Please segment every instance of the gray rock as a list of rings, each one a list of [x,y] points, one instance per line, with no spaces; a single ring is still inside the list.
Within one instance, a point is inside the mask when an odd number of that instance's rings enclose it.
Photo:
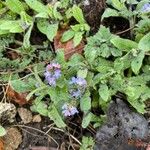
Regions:
[[[144,117],[144,116],[138,113],[133,111],[133,109],[129,108],[127,104],[122,100],[118,99],[115,100],[117,101],[113,101],[110,105],[107,114],[108,118],[106,124],[103,125],[98,131],[96,135],[97,143],[95,146],[94,150],[138,150],[138,148],[133,145],[128,145],[128,139],[132,139],[137,140],[141,139],[142,140],[147,139],[148,135],[148,131],[149,131],[148,127],[148,123]],[[141,146],[140,148],[139,146],[139,150],[142,150]]]

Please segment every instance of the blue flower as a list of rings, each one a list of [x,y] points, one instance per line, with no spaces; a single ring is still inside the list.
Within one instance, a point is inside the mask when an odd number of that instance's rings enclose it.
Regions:
[[[150,4],[148,3],[146,4],[144,4],[141,10],[143,12],[150,12]]]
[[[69,81],[70,87],[69,92],[71,96],[71,97],[76,98],[76,99],[81,98],[82,95],[85,91],[85,89],[87,85],[87,83],[85,79],[80,77],[72,77],[70,83]]]
[[[72,77],[69,83],[70,84],[76,84],[76,78],[74,77]]]
[[[61,70],[58,69],[54,71],[54,77],[57,79],[61,77]]]
[[[46,67],[46,72],[44,73],[46,81],[47,81],[49,85],[54,86],[56,86],[56,80],[60,78],[61,76],[61,69],[60,71],[61,66],[57,63],[50,63],[52,64],[48,64]]]
[[[81,86],[85,87],[87,84],[86,80],[82,78],[78,77],[76,80],[76,85],[77,83],[80,87]]]
[[[48,77],[47,80],[50,86],[51,85],[52,86],[56,86],[56,79],[53,77]]]
[[[62,107],[62,112],[65,117],[70,116],[72,116],[76,114],[76,113],[80,113],[79,112],[76,107],[72,106],[73,105],[67,104],[65,103]]]
[[[78,77],[77,78],[73,77],[72,77],[70,82],[68,83],[73,84],[75,84],[81,86],[86,86],[87,84],[86,80],[84,78]]]
[[[80,90],[77,89],[76,91],[72,91],[71,94],[72,97],[77,98],[81,97],[82,94]]]

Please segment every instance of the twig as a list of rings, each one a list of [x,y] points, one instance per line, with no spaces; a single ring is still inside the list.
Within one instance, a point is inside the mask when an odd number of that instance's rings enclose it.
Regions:
[[[31,129],[41,133],[45,135],[49,138],[53,140],[57,145],[58,146],[57,149],[59,149],[59,145],[56,140],[49,135],[50,134],[47,134],[43,131],[36,128],[30,127],[31,126],[19,125],[12,125],[18,127]]]
[[[133,26],[123,31],[115,33],[117,35],[119,35],[129,31],[133,29],[135,26]]]
[[[79,145],[82,145],[80,141],[71,134],[66,132],[66,131],[63,130],[59,128],[53,127],[51,128],[54,130],[60,131],[66,134],[76,141]]]

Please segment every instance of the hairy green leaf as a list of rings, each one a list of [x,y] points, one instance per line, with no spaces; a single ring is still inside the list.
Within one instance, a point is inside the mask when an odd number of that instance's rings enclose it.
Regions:
[[[100,86],[99,93],[100,96],[106,103],[109,99],[110,93],[107,85],[105,84],[101,84]]]
[[[117,36],[113,36],[111,40],[110,41],[114,46],[123,51],[130,51],[132,49],[137,49],[138,48],[138,44],[135,42],[128,39],[124,39]]]
[[[89,114],[84,115],[82,122],[82,126],[83,128],[87,128],[90,122],[92,117],[92,113],[87,113]]]
[[[141,68],[142,64],[145,54],[145,53],[146,52],[142,51],[136,56],[137,57],[133,59],[131,63],[131,67],[134,73],[137,74],[139,73],[139,69]]]
[[[73,15],[73,16],[80,24],[85,23],[85,20],[83,14],[82,9],[76,5],[74,5],[72,9]]]
[[[105,17],[106,18],[114,16],[112,17],[116,16],[119,16],[118,10],[117,12],[115,9],[107,8],[104,12],[101,19],[102,21]]]
[[[62,119],[62,118],[59,113],[55,106],[53,105],[49,108],[48,115],[50,118],[51,119],[53,120],[57,127],[62,128],[66,127],[66,125]]]
[[[48,9],[46,6],[37,0],[25,0],[25,1],[29,6],[31,8],[36,11],[40,13],[42,12],[46,12]]]
[[[82,111],[86,113],[87,112],[91,109],[91,98],[86,96],[85,94],[80,100],[80,108]]]
[[[24,34],[23,45],[25,49],[28,49],[30,46],[30,38],[32,29],[33,27],[33,23],[29,28],[25,35]]]
[[[69,40],[74,37],[75,32],[71,30],[69,30],[65,32],[64,33],[61,39],[62,42],[65,42]]]
[[[144,51],[150,51],[150,33],[148,33],[139,41],[138,48]]]
[[[78,46],[82,40],[82,36],[84,34],[82,32],[79,32],[75,33],[75,35],[73,39],[74,47]]]
[[[6,4],[9,9],[14,12],[18,14],[22,13],[20,12],[23,11],[24,11],[24,7],[22,3],[23,2],[21,2],[18,0],[6,0]]]

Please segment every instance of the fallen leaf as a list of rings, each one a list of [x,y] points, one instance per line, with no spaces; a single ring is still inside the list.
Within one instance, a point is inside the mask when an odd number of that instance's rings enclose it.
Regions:
[[[21,143],[22,141],[22,136],[20,132],[17,128],[7,128],[6,131],[7,129],[7,134],[2,138],[4,142],[5,148],[5,150],[16,150]]]
[[[7,87],[6,93],[9,100],[10,100],[20,105],[21,106],[25,104],[29,103],[29,101],[27,101],[26,96],[29,94],[27,93],[19,93],[15,91],[9,86],[10,87]]]
[[[17,59],[21,57],[17,52],[9,50],[6,54],[9,59],[13,60]]]
[[[82,39],[81,43],[76,47],[74,47],[73,39],[71,39],[66,42],[62,43],[61,40],[63,33],[67,30],[61,29],[63,30],[59,30],[57,33],[57,34],[54,39],[54,47],[56,52],[58,49],[64,49],[65,58],[66,60],[70,58],[73,54],[77,53],[82,54],[83,48],[84,50],[84,45],[85,45]]]
[[[4,143],[2,139],[0,137],[0,150],[4,150]]]

